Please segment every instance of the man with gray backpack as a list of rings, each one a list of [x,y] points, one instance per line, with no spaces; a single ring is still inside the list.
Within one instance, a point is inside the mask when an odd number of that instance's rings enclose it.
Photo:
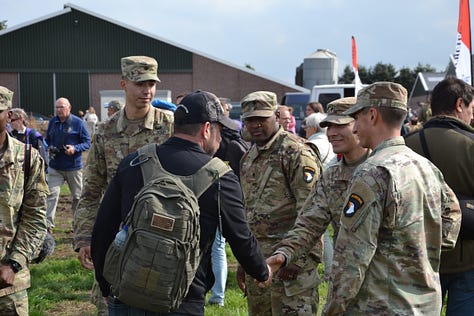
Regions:
[[[261,252],[257,241],[249,229],[243,210],[242,193],[237,176],[218,158],[211,158],[217,150],[221,141],[220,131],[223,127],[234,128],[235,123],[224,115],[217,97],[209,92],[198,91],[187,95],[180,103],[174,115],[175,123],[174,136],[161,145],[149,145],[126,157],[120,164],[103,198],[92,234],[91,248],[96,277],[103,295],[107,299],[109,315],[124,315],[134,313],[159,314],[204,315],[205,295],[214,282],[211,266],[211,247],[217,228],[228,242],[235,256],[247,273],[259,281],[271,282],[271,273]]]

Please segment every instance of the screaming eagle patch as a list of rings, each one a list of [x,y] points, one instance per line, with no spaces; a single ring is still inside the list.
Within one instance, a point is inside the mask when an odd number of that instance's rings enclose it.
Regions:
[[[344,208],[344,215],[347,217],[352,217],[357,211],[359,209],[364,205],[364,200],[358,195],[354,193],[352,193],[349,198],[348,202]]]
[[[304,166],[306,167],[303,167],[303,179],[306,183],[310,183],[313,181],[315,172],[315,169],[311,167],[308,166]]]

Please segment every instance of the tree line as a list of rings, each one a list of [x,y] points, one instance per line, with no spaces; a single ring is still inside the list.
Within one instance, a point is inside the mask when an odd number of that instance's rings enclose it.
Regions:
[[[380,81],[389,81],[398,83],[405,87],[409,91],[411,91],[419,72],[437,72],[436,69],[428,64],[423,65],[419,63],[415,68],[411,69],[408,67],[403,67],[398,70],[390,63],[387,64],[380,62],[373,66],[368,68],[364,66],[359,66],[359,76],[363,84],[369,84]],[[351,66],[347,65],[344,69],[342,76],[338,78],[340,83],[353,83],[355,75]]]

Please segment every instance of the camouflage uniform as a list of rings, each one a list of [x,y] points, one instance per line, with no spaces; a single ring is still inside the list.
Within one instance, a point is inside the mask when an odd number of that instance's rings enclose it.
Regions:
[[[307,245],[312,244],[314,239],[322,236],[330,223],[331,223],[334,229],[334,235],[333,240],[336,240],[340,225],[340,215],[343,208],[348,189],[350,185],[350,181],[357,166],[364,162],[370,153],[370,149],[366,154],[357,161],[351,164],[347,164],[342,158],[339,162],[336,157],[332,159],[327,168],[322,174],[309,198],[309,203],[306,203],[299,216],[293,228],[278,245],[276,252],[282,253],[286,256],[287,264],[291,262],[303,252],[307,251]]]
[[[433,164],[406,147],[403,138],[399,136],[387,139],[377,144],[369,158],[356,169],[341,218],[341,226],[334,251],[333,276],[333,287],[329,292],[328,303],[325,309],[326,315],[353,314],[376,315],[438,315],[441,308],[441,291],[438,271],[439,267],[441,250],[452,249],[455,244],[460,225],[460,208],[454,193],[444,181],[442,174]],[[388,107],[406,110],[406,90],[399,85],[391,83],[377,83],[362,89],[358,96],[357,104],[344,114],[352,115],[367,107]]]
[[[90,246],[92,232],[102,196],[122,159],[142,146],[149,143],[161,144],[173,134],[173,116],[151,106],[144,120],[130,121],[125,116],[125,109],[121,109],[106,121],[99,124],[88,156],[85,177],[85,184],[79,206],[74,218],[74,248],[77,252],[80,248]],[[152,80],[159,81],[156,74],[157,66],[155,59],[143,56],[122,57],[122,69],[123,75],[127,80],[136,81]],[[102,298],[96,282],[94,282],[93,291],[93,301],[101,310],[103,303]]]
[[[249,226],[259,242],[264,256],[268,257],[273,253],[274,247],[292,227],[301,208],[319,176],[321,166],[318,155],[305,144],[303,139],[285,131],[280,127],[276,133],[264,146],[258,146],[254,144],[241,160],[241,183],[245,200],[245,209]],[[250,277],[246,277],[246,285],[248,292],[249,315],[285,315],[289,314],[306,315],[315,314],[317,310],[319,277],[317,269],[317,265],[321,258],[322,244],[319,242],[318,248],[313,250],[311,255],[304,254],[294,262],[300,269],[294,280],[283,281],[278,276],[274,276],[271,286],[266,289],[259,289]],[[250,111],[243,101],[244,117],[246,111]]]
[[[30,287],[30,273],[27,265],[37,254],[41,247],[43,240],[46,235],[46,197],[48,193],[48,187],[46,183],[44,169],[44,162],[35,148],[31,150],[31,165],[27,184],[24,187],[24,174],[25,144],[11,137],[7,133],[4,150],[0,155],[0,206],[1,238],[0,257],[3,264],[7,264],[7,260],[13,260],[20,264],[22,268],[15,276],[14,285],[0,290],[0,315],[28,315],[28,301],[26,289]],[[7,110],[11,105],[12,92],[0,86],[0,110]]]

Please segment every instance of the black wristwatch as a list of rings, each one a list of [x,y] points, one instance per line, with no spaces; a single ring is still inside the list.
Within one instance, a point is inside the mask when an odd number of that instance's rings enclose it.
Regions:
[[[17,273],[22,270],[23,267],[16,261],[12,259],[10,259],[9,258],[8,263],[11,267],[15,274],[16,273]]]

